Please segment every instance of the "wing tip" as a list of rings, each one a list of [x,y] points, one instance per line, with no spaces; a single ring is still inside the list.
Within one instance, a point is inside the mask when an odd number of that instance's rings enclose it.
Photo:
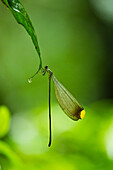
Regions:
[[[80,112],[80,119],[83,119],[84,118],[86,113],[84,109]]]

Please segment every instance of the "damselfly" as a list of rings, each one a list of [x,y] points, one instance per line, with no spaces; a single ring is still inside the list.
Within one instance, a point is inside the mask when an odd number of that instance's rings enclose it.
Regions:
[[[49,66],[45,66],[44,72],[43,76],[47,72],[49,76],[49,124],[50,134],[48,147],[49,146],[50,148],[51,144],[51,77],[52,79],[54,84],[55,92],[56,97],[59,104],[62,109],[67,116],[68,116],[75,121],[76,121],[83,118],[85,115],[85,111],[84,109],[79,103],[65,87],[59,82],[52,72],[48,67]]]

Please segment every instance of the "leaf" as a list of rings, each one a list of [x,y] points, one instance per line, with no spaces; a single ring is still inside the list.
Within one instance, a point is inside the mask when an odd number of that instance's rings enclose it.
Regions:
[[[7,107],[5,106],[0,106],[0,138],[4,137],[8,132],[10,123],[10,113]]]
[[[19,24],[23,25],[23,26],[26,30],[30,36],[37,52],[39,56],[40,62],[38,72],[42,67],[42,62],[41,58],[40,51],[37,38],[34,28],[31,21],[30,20],[30,19],[24,7],[20,1],[18,0],[1,0],[9,9],[11,11],[15,18],[18,23]]]
[[[25,165],[21,159],[18,154],[16,154],[6,142],[0,141],[0,154],[4,155],[6,160],[7,157],[8,161],[9,159],[12,164],[12,166],[13,164],[15,168],[18,169],[24,170],[28,168],[25,167]]]

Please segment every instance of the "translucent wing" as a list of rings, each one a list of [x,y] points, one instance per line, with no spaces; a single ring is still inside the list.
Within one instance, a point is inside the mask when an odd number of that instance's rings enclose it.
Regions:
[[[65,113],[67,115],[72,119],[76,121],[79,119],[83,118],[85,115],[85,110],[83,108],[78,102],[65,87],[58,81],[54,75],[52,75],[53,83],[54,81],[55,93],[56,97],[59,104],[62,109]]]

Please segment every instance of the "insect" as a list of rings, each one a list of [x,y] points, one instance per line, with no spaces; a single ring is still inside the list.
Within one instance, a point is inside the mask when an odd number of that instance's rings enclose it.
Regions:
[[[54,75],[52,71],[47,67],[49,66],[45,66],[45,70],[44,68],[43,73],[44,76],[47,71],[49,78],[49,132],[50,130],[49,143],[48,145],[50,148],[51,144],[51,79],[53,80],[55,91],[56,98],[60,106],[66,115],[72,119],[72,120],[76,121],[80,119],[84,118],[85,114],[85,110],[84,109],[72,95],[57,79]]]
[[[84,118],[85,114],[85,110],[84,109],[79,103],[65,87],[60,83],[54,75],[52,71],[47,67],[49,66],[45,66],[45,68],[43,69],[41,69],[43,76],[47,73],[48,73],[49,79],[49,142],[48,146],[50,147],[51,145],[52,137],[51,120],[51,79],[53,80],[55,91],[56,98],[60,106],[66,115],[72,119],[72,120],[77,121],[80,119]],[[28,80],[29,84],[30,83],[32,82],[32,78],[37,74],[39,73],[37,72],[29,79]]]

